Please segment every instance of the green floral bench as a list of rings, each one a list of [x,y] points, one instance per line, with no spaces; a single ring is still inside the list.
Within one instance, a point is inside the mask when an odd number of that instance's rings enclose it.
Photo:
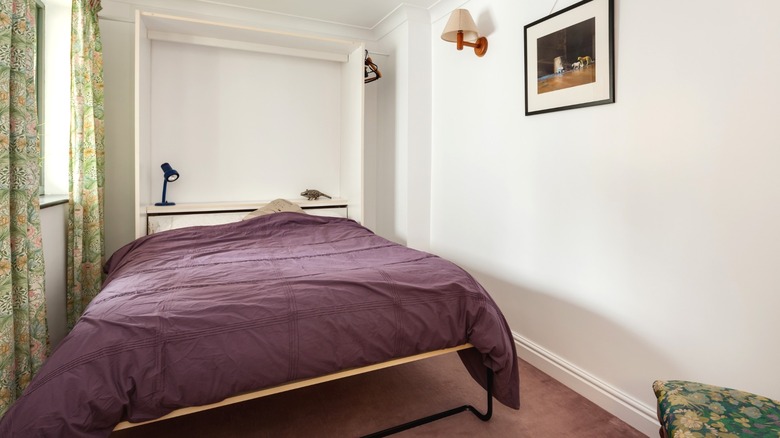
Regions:
[[[653,388],[658,401],[658,414],[661,425],[661,436],[667,438],[720,438],[765,437],[780,438],[780,402],[758,395],[733,389],[680,380],[654,381]]]

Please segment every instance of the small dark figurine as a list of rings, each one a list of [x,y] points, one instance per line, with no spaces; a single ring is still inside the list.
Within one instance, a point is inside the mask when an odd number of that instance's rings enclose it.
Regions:
[[[332,199],[332,197],[328,195],[317,190],[311,189],[307,189],[301,193],[301,196],[303,196],[307,198],[307,200],[316,200],[320,197],[323,196],[327,198]]]

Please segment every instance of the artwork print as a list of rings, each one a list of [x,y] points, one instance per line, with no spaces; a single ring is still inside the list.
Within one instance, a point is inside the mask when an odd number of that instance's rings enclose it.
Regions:
[[[594,64],[596,60],[595,47],[595,18],[589,19],[543,37],[537,40],[537,90],[539,94],[595,82],[596,78],[596,70]]]
[[[614,69],[613,0],[586,0],[525,26],[526,96],[526,115],[530,115],[603,104],[614,103]]]

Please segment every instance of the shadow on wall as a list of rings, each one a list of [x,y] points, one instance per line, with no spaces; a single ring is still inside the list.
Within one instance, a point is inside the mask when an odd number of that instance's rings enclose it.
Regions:
[[[476,19],[477,28],[478,28],[480,32],[480,36],[490,36],[495,32],[496,28],[495,21],[491,12],[489,9],[487,9],[479,14],[479,15]]]
[[[665,354],[649,340],[637,334],[620,322],[592,310],[549,293],[545,293],[477,270],[463,267],[479,281],[495,300],[506,317],[519,345],[538,349],[535,354],[521,348],[517,353],[520,357],[545,371],[568,386],[610,411],[615,398],[641,412],[645,420],[631,425],[647,433],[657,433],[657,423],[655,417],[655,399],[652,389],[652,381],[661,378],[673,378],[678,370]],[[592,385],[612,396],[606,398],[601,391],[594,390]],[[557,367],[562,367],[569,372],[565,374]]]

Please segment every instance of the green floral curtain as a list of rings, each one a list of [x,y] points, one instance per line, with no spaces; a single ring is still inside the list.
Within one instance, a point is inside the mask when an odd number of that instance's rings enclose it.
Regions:
[[[44,292],[44,267],[39,215],[40,147],[37,132],[36,65],[36,6],[34,0],[0,0],[0,416],[19,397],[48,354],[49,349]]]
[[[102,283],[102,267],[104,255],[104,224],[103,199],[104,175],[103,76],[102,47],[98,23],[98,13],[101,8],[99,0],[73,0],[72,8],[71,69],[70,179],[67,262],[67,295],[66,300],[68,329],[72,328],[86,307],[99,291]]]

